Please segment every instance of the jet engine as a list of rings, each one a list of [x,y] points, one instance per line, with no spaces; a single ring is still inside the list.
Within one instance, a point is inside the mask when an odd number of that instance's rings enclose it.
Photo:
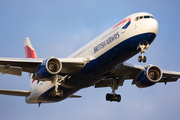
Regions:
[[[47,78],[50,78],[56,74],[57,74],[61,71],[62,67],[62,66],[61,62],[56,58],[52,57],[47,59],[37,68],[37,69],[34,75],[33,79],[39,80]]]
[[[162,73],[160,68],[156,66],[150,66],[146,68],[144,68],[146,69],[142,71],[139,75],[136,80],[136,86],[140,88],[148,87],[153,85],[159,81],[160,81],[162,77]]]

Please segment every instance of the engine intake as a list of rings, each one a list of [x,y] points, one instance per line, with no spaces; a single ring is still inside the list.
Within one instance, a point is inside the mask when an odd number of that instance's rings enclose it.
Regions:
[[[162,73],[160,68],[156,66],[150,66],[148,67],[140,73],[136,80],[136,86],[140,88],[148,87],[153,85],[159,81],[160,81],[162,77]]]
[[[57,74],[60,70],[61,65],[59,60],[55,58],[51,58],[53,59],[49,59],[49,61],[47,63],[47,69],[48,67],[47,71],[48,69],[50,73],[51,72],[53,74]]]
[[[56,58],[52,57],[47,59],[37,68],[37,69],[36,71],[33,79],[41,80],[42,79],[49,78],[56,74],[57,74],[61,71],[62,67],[62,66],[61,62]]]

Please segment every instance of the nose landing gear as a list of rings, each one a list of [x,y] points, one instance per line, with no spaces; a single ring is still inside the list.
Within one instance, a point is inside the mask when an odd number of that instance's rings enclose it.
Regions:
[[[147,60],[147,57],[145,56],[143,56],[143,52],[144,54],[149,47],[149,44],[144,45],[146,44],[139,44],[139,47],[136,49],[139,49],[140,47],[141,51],[141,56],[138,57],[138,62],[142,62],[143,60],[144,64]]]
[[[142,53],[141,56],[138,57],[138,62],[144,61],[143,62],[145,63],[147,61],[147,57],[145,55],[144,57]]]

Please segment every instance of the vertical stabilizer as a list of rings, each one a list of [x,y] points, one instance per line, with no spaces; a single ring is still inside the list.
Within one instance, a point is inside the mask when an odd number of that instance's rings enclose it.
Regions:
[[[24,40],[24,45],[26,57],[27,58],[37,59],[38,58],[34,48],[33,47],[29,39],[29,37],[26,37]],[[30,83],[31,85],[34,81],[32,78],[33,73],[31,73],[29,75],[30,79]]]
[[[26,58],[32,58],[37,59],[38,58],[34,48],[33,47],[29,39],[29,37],[26,37],[24,40],[24,46],[25,50]]]

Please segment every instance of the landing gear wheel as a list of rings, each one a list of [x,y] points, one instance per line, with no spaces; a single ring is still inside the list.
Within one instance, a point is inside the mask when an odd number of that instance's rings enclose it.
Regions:
[[[147,57],[145,56],[144,55],[143,62],[145,63],[147,61]]]
[[[119,102],[121,101],[121,95],[117,94],[115,94],[115,90],[117,90],[119,85],[118,86],[118,81],[124,81],[124,76],[120,76],[122,77],[119,77],[119,79],[115,78],[112,79],[112,83],[113,82],[111,87],[112,91],[111,95],[110,93],[107,93],[106,96],[106,100],[112,102],[114,101]]]
[[[63,96],[63,91],[62,90],[58,90],[58,93],[56,93],[56,96],[61,97]]]
[[[110,94],[108,92],[106,95],[106,100],[109,101],[110,101]]]
[[[57,92],[53,89],[49,91],[48,95],[51,97],[62,97],[63,95],[63,91],[62,90],[58,90],[58,92]]]
[[[107,93],[106,95],[106,99],[107,101],[111,101],[111,103],[114,99],[114,95],[112,94]]]
[[[111,102],[115,101],[120,102],[121,100],[121,95],[119,95],[115,94],[115,95],[107,93],[106,96],[106,100]]]
[[[121,95],[117,95],[117,102],[120,102],[121,100]]]
[[[139,56],[138,58],[138,62],[141,62],[142,60],[142,56]]]
[[[141,51],[141,56],[138,57],[138,61],[140,62],[143,61],[145,63],[147,59],[146,56],[143,56],[143,52],[144,54],[149,47],[149,44],[148,43],[144,44],[143,43],[139,43],[139,45],[137,49],[137,50],[140,49]]]
[[[147,60],[147,57],[145,56],[141,57],[143,56],[139,56],[138,58],[138,62],[142,62],[143,60],[144,64]]]

